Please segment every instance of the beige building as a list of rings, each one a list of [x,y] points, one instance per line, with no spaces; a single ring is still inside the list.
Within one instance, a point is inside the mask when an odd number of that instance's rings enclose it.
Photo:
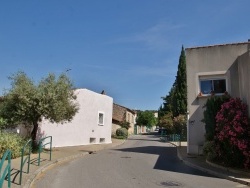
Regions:
[[[113,108],[112,125],[112,134],[114,135],[117,129],[120,128],[121,128],[121,123],[123,123],[128,122],[130,126],[129,130],[128,128],[128,133],[130,134],[134,134],[134,129],[135,125],[136,115],[135,111],[132,110],[123,106],[113,103]]]
[[[191,154],[199,154],[202,152],[202,148],[205,138],[204,136],[205,132],[205,125],[201,121],[203,118],[203,107],[207,99],[211,95],[211,91],[217,95],[223,95],[226,91],[233,97],[240,97],[245,103],[250,104],[250,53],[250,41],[247,42],[230,44],[228,44],[187,48],[185,49],[186,55],[187,77],[187,85],[188,111],[187,134],[188,143],[187,152]]]

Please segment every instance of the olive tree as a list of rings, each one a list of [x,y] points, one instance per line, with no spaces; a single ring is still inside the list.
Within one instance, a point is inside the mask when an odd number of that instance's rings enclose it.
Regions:
[[[53,74],[49,74],[48,76],[44,78],[37,84],[31,79],[23,72],[18,72],[9,77],[11,81],[11,89],[5,92],[3,99],[0,106],[0,117],[6,120],[8,125],[18,125],[22,124],[34,127],[33,128],[31,134],[34,145],[35,143],[39,123],[44,119],[46,119],[53,123],[63,123],[69,121],[71,121],[74,116],[78,110],[78,105],[75,101],[76,97],[73,90],[73,85],[70,79],[64,74],[62,74],[57,77]]]

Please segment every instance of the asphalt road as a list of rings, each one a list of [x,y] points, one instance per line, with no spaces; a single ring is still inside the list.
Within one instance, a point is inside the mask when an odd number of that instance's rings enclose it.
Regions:
[[[145,135],[143,136],[133,136],[121,146],[91,154],[57,166],[48,170],[37,178],[32,188],[149,188],[172,187],[199,188],[223,188],[244,187],[246,186],[223,179],[211,176],[207,174],[187,166],[177,158],[177,151],[175,147],[168,143],[160,142],[158,138],[153,135]]]

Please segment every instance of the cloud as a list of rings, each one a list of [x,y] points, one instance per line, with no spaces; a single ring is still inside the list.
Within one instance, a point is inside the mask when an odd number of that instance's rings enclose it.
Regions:
[[[170,43],[172,34],[178,30],[184,27],[184,25],[174,25],[169,23],[163,22],[161,22],[149,28],[142,32],[135,33],[130,36],[117,39],[117,40],[113,42],[118,43],[139,43],[144,44],[147,49],[154,50],[165,50],[171,46],[173,45]]]

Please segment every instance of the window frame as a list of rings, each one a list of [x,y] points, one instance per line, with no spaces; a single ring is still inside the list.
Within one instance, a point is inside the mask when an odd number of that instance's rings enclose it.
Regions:
[[[229,81],[226,74],[226,71],[217,71],[213,72],[199,73],[197,75],[198,97],[205,96],[211,96],[212,94],[217,95],[219,96],[225,94],[223,93],[228,92],[228,83]],[[226,88],[225,92],[221,93],[212,93],[206,94],[202,93],[201,88],[201,81],[208,81],[210,80],[214,81],[217,80],[225,80],[225,90]],[[214,84],[211,86],[214,87]]]
[[[101,111],[98,111],[98,121],[97,119],[98,123],[99,126],[104,126],[104,121],[105,113]],[[100,122],[100,116],[102,113],[102,122]]]
[[[220,95],[224,94],[227,90],[226,85],[226,79],[222,78],[218,78],[214,79],[200,79],[199,81],[200,87],[200,91],[202,94],[203,95],[209,95],[213,94],[210,92],[214,92],[215,95]],[[225,81],[225,91],[223,92],[215,92],[215,81],[218,81],[221,80]],[[203,93],[201,87],[202,81],[211,81],[211,91],[208,93]]]

